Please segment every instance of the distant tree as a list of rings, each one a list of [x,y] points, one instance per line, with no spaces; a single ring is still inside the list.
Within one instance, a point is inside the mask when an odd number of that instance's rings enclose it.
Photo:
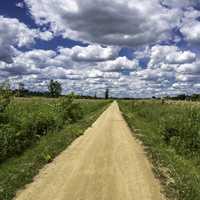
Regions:
[[[181,94],[176,97],[178,101],[179,100],[186,100],[186,95],[185,94]]]
[[[191,97],[192,102],[193,101],[196,101],[200,99],[200,95],[198,94],[193,94]]]
[[[169,95],[164,98],[166,99],[170,99],[171,97]]]
[[[25,87],[24,83],[20,82],[18,85],[18,95],[19,97],[23,97],[25,94]]]
[[[107,88],[105,92],[105,99],[108,99],[109,97],[109,89]]]
[[[6,81],[0,84],[0,112],[4,112],[4,111],[6,108],[10,103],[13,95],[11,89],[10,90],[10,85],[8,81]]]
[[[62,87],[60,83],[57,81],[51,80],[48,86],[50,96],[53,97],[59,97],[60,96],[62,91]]]

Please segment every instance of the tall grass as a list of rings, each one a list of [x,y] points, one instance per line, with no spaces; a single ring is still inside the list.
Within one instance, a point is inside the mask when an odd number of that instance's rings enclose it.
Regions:
[[[24,128],[25,125],[30,127],[35,126],[30,130],[34,132],[27,132],[24,137],[21,137],[21,141],[26,141],[28,144],[24,150],[16,153],[17,144],[19,146],[17,132],[13,131],[11,135],[7,132],[8,136],[15,139],[10,140],[10,144],[9,148],[15,152],[0,163],[0,200],[11,200],[14,196],[17,190],[21,188],[26,184],[31,182],[33,178],[45,164],[53,160],[53,158],[66,148],[71,142],[83,133],[86,128],[90,126],[108,105],[109,101],[89,101],[84,100],[74,101],[72,105],[65,99],[54,99],[38,98],[22,99],[20,98],[13,101],[8,110],[8,116],[15,120],[8,126],[12,127],[19,126],[19,130],[24,130],[25,132],[29,130]],[[67,119],[63,120],[63,112],[67,111],[63,108],[73,105],[79,103],[75,110],[72,108],[70,115]],[[73,121],[74,117],[73,115],[80,111],[81,111],[81,119],[80,116]],[[40,125],[47,122],[47,126]],[[49,123],[50,119],[56,121]],[[7,146],[2,146],[2,149],[7,148]],[[61,128],[57,128],[57,126],[61,126]],[[23,122],[23,125],[18,123]],[[38,125],[33,125],[37,122]],[[37,121],[37,117],[40,119]],[[60,119],[62,123],[60,124]],[[42,127],[47,127],[47,129]]]
[[[12,156],[20,154],[27,148],[34,144],[43,136],[53,131],[57,131],[61,129],[64,125],[74,123],[83,118],[87,114],[93,110],[101,105],[105,105],[105,102],[99,102],[99,104],[96,102],[88,104],[86,101],[80,102],[75,102],[72,95],[68,97],[66,97],[54,100],[49,100],[44,98],[28,99],[21,99],[23,100],[16,99],[10,102],[7,106],[3,113],[1,113],[0,130],[0,162],[2,162],[6,159]]]
[[[193,104],[163,104],[158,101],[120,101],[120,107],[128,123],[135,131],[137,136],[143,141],[154,164],[156,173],[160,178],[164,186],[166,195],[171,199],[188,200],[200,200],[200,106]]]

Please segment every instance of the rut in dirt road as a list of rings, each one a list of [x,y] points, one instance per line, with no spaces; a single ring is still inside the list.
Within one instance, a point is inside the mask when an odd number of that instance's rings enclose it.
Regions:
[[[117,103],[115,101],[83,135],[73,142],[71,146],[62,153],[50,164],[40,171],[39,175],[35,178],[34,182],[30,184],[23,190],[17,193],[16,200],[162,200],[164,198],[160,192],[160,186],[158,182],[154,177],[149,161],[148,161],[140,144],[135,140],[125,122],[119,110]]]

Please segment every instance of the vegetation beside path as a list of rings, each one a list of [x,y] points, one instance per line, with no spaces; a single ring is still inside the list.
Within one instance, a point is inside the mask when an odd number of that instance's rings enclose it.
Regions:
[[[155,100],[150,101],[119,101],[120,108],[130,127],[138,138],[142,141],[148,154],[154,165],[155,174],[159,177],[164,187],[165,193],[169,199],[184,200],[200,200],[200,106],[195,104],[167,103]]]
[[[37,98],[21,98],[9,99],[4,109],[0,114],[0,149],[1,153],[0,174],[0,200],[11,200],[14,196],[17,190],[21,188],[26,184],[31,182],[33,178],[45,164],[49,163],[75,139],[81,135],[97,118],[109,104],[109,101],[105,101],[101,100],[97,101],[87,100],[74,100],[72,96],[57,99]]]

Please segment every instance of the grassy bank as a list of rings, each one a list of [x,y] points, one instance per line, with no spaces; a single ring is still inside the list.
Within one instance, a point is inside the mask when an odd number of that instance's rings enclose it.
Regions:
[[[120,108],[124,115],[130,127],[134,130],[135,134],[144,144],[148,153],[149,158],[151,159],[154,165],[155,174],[159,177],[163,185],[164,191],[167,197],[171,199],[186,200],[200,200],[200,136],[199,132],[200,128],[200,106],[193,104],[186,104],[172,103],[168,104],[157,101],[119,101]]]
[[[32,181],[33,178],[44,165],[49,162],[57,155],[62,151],[75,139],[83,133],[85,129],[91,125],[103,111],[107,106],[109,102],[107,101],[82,101],[78,103],[80,103],[81,107],[82,117],[76,121],[66,121],[59,127],[55,127],[55,129],[49,129],[45,134],[41,134],[31,145],[31,143],[21,152],[12,156],[3,161],[0,165],[0,200],[11,200],[14,196],[16,191],[21,188],[26,184]],[[48,112],[49,106],[45,104],[50,101],[50,105],[54,104],[56,100],[48,100],[44,101],[44,99],[35,99],[33,100],[30,99],[26,100],[22,100],[26,102],[24,104],[20,99],[14,102],[15,106],[17,103],[16,109],[25,109],[25,104],[29,107],[30,105],[30,113],[34,112],[33,109],[33,103],[39,105],[34,108],[37,110],[36,113],[38,113],[38,109],[43,109]],[[27,110],[23,113],[27,114]],[[34,124],[34,121],[29,122]],[[23,106],[20,108],[21,103]],[[40,108],[37,107],[40,106]]]
[[[19,155],[25,150],[38,141],[42,137],[53,131],[58,131],[62,129],[66,124],[70,124],[75,122],[81,119],[86,115],[92,111],[98,108],[102,104],[106,103],[102,101],[89,101],[79,100],[78,102],[71,96],[63,98],[56,99],[40,98],[18,98],[12,99],[10,103],[6,107],[3,112],[0,112],[0,163],[14,155]]]

